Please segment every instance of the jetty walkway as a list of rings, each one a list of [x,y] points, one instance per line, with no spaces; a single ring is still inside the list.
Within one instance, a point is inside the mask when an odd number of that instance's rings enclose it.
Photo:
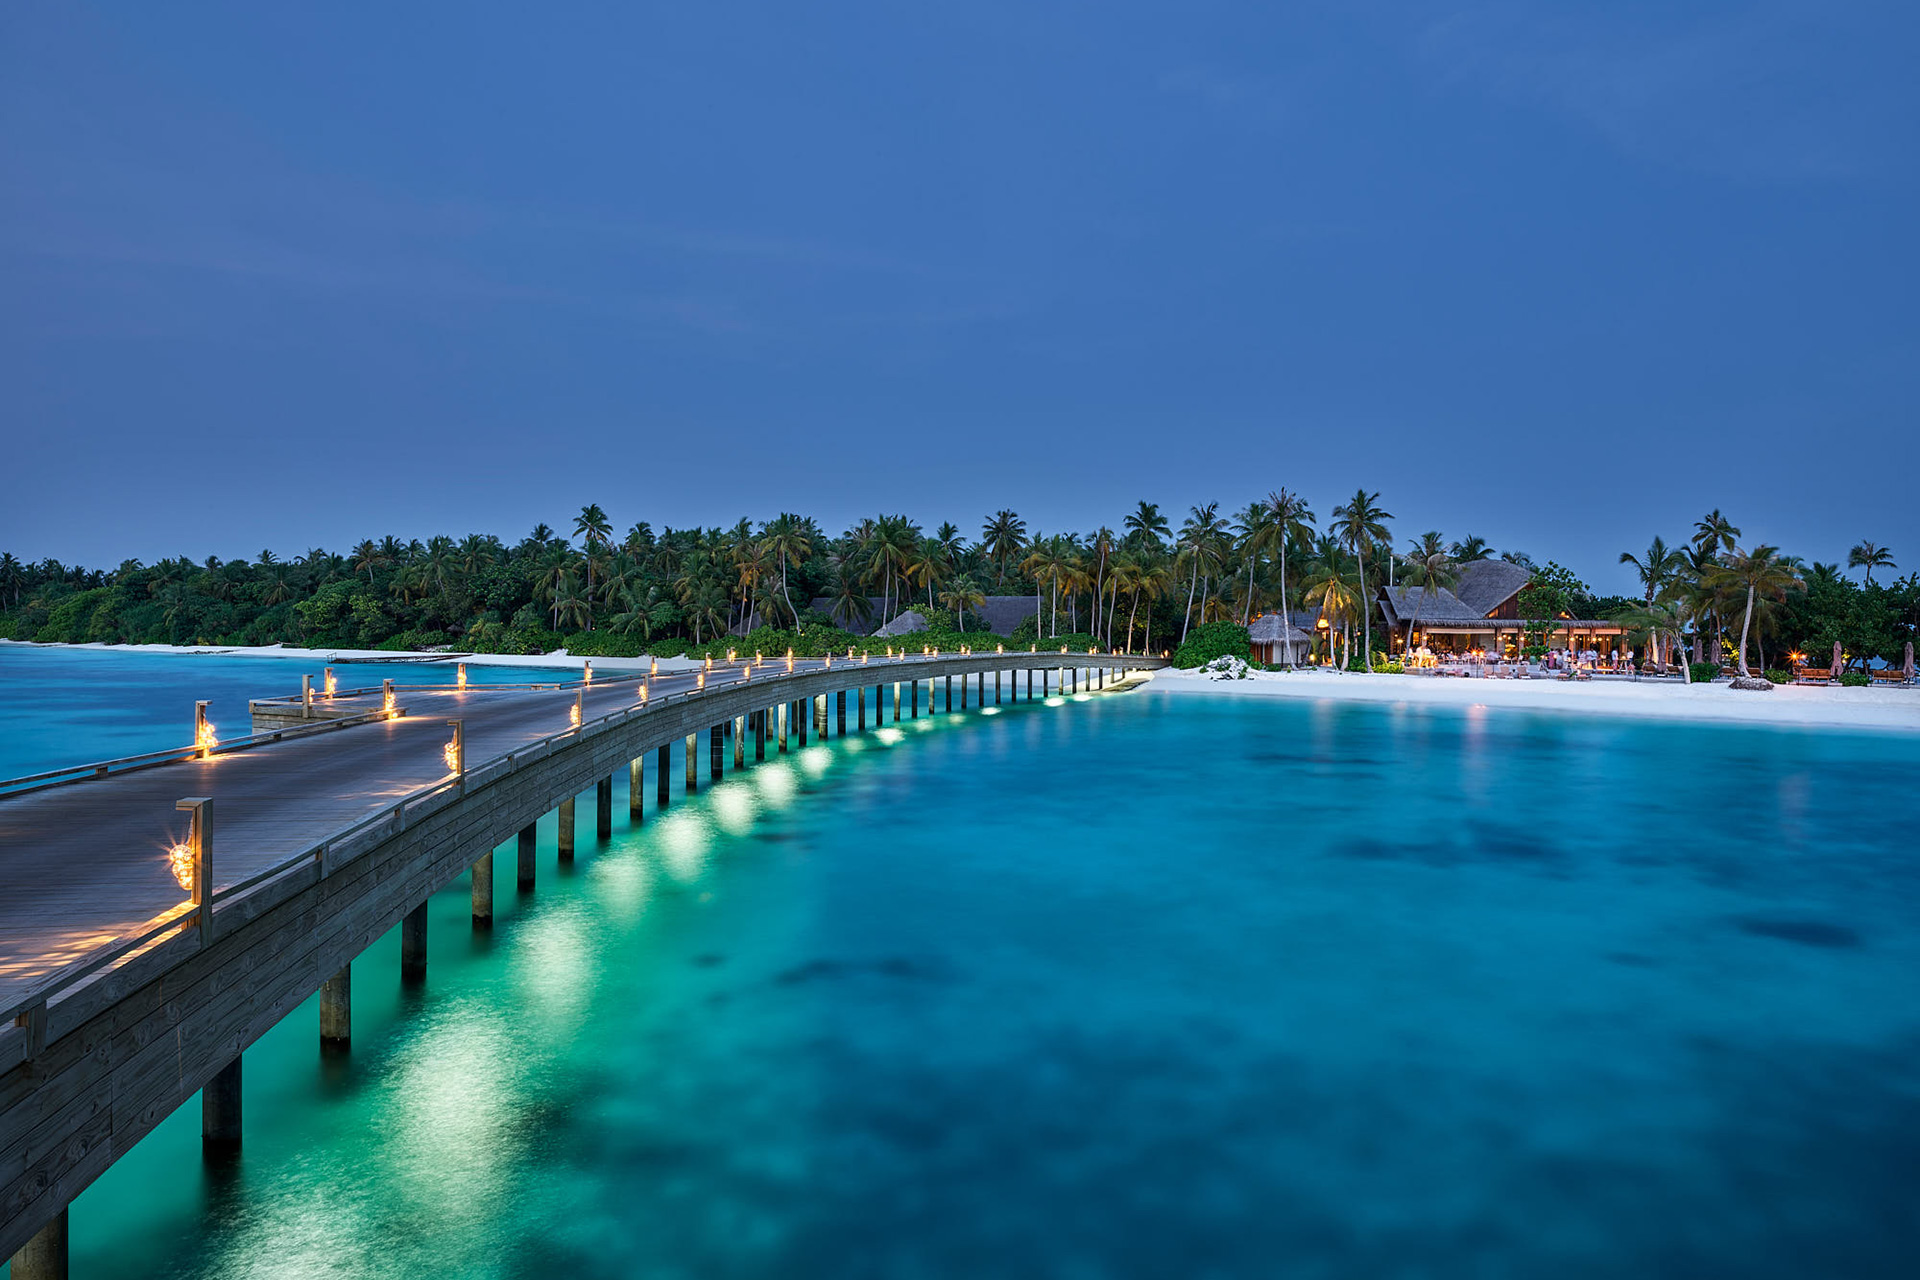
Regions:
[[[471,871],[474,928],[492,926],[495,848],[518,836],[517,884],[534,884],[534,822],[557,809],[561,859],[573,856],[576,798],[592,791],[596,837],[609,836],[617,780],[634,819],[701,784],[798,746],[895,721],[1102,687],[1130,673],[1164,667],[1164,659],[1122,655],[1001,652],[715,663],[705,670],[612,676],[540,686],[436,685],[297,695],[252,703],[253,736],[0,783],[0,1258],[12,1256],[12,1280],[66,1276],[68,1203],[175,1108],[201,1094],[205,1145],[215,1155],[240,1143],[242,1051],[281,1018],[320,991],[320,1042],[341,1049],[351,1040],[351,961],[399,924],[403,976],[425,979],[426,898]]]

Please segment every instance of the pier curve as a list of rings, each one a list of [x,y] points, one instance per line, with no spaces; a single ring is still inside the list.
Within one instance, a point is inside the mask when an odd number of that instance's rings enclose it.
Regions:
[[[340,728],[274,735],[241,751],[116,768],[90,766],[57,785],[0,796],[0,1136],[0,1258],[57,1235],[64,1253],[66,1204],[177,1107],[236,1066],[244,1049],[436,893],[541,816],[671,744],[781,705],[915,682],[929,687],[964,676],[986,686],[1007,673],[1099,672],[1103,678],[1165,666],[1163,658],[1027,652],[796,662],[738,663],[652,679],[643,704],[635,677],[529,690],[403,688],[405,715],[382,720],[377,695],[361,695],[371,715],[331,721]],[[176,800],[208,798],[213,869],[209,910],[196,910],[166,872],[165,845],[183,826]],[[457,779],[439,762],[451,719],[463,720],[467,768]],[[335,712],[360,709],[345,695]]]

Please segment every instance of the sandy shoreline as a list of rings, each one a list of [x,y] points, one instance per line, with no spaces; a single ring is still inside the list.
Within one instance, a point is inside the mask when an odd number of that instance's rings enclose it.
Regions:
[[[186,657],[207,656],[300,659],[325,664],[347,659],[407,662],[427,667],[442,664],[421,662],[422,654],[384,650],[350,649],[312,649],[281,646],[202,646],[75,644],[42,644],[0,640],[0,646],[114,653],[136,653]],[[457,661],[476,666],[498,666],[576,670],[590,660],[597,672],[647,671],[655,659],[645,656],[633,658],[596,656],[588,658],[570,655],[564,648],[547,654],[514,655],[492,654],[463,654],[433,655],[448,664]],[[678,657],[657,659],[661,670],[687,670],[704,665],[700,660]]]
[[[1665,683],[1524,681],[1321,672],[1281,673],[1257,672],[1243,681],[1212,681],[1187,671],[1160,671],[1153,677],[1152,688],[1178,695],[1318,699],[1411,705],[1508,707],[1584,715],[1613,715],[1688,721],[1884,731],[1920,732],[1920,688],[1860,688],[1781,686],[1766,692],[1736,691],[1723,684],[1674,685]]]

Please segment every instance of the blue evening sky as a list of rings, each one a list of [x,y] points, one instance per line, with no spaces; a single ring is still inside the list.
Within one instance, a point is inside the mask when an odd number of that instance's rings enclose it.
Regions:
[[[1603,588],[1627,587],[1615,557],[1720,506],[1754,538],[1824,561],[1871,537],[1920,566],[1916,208],[1920,9],[1910,3],[1110,3],[632,4],[20,3],[0,14],[0,549],[88,562],[345,547],[362,536],[566,526],[584,501],[656,527],[809,511],[834,531],[882,509],[977,531],[983,515],[1010,506],[1043,531],[1117,523],[1134,502],[1241,504],[1282,484],[1307,493],[1322,516],[1358,486],[1380,491],[1400,543],[1429,526],[1563,560]]]

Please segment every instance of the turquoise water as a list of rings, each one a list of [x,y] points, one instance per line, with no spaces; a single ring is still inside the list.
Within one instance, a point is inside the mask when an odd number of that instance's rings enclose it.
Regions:
[[[37,648],[0,644],[0,779],[20,777],[58,767],[186,746],[193,740],[195,700],[209,700],[208,716],[222,739],[249,735],[248,699],[299,694],[302,675],[312,675],[316,690],[323,688],[324,662],[298,659],[145,654],[110,650]],[[337,665],[335,671],[339,689],[378,687],[386,677],[399,686],[453,683],[455,664],[402,662]],[[571,677],[567,671],[475,665],[467,667],[472,684],[547,682]]]
[[[507,849],[494,931],[471,933],[464,880],[433,899],[428,981],[403,988],[392,936],[355,962],[355,1045],[346,1058],[320,1055],[311,1002],[247,1051],[245,1152],[235,1164],[202,1166],[195,1106],[180,1110],[73,1205],[74,1273],[87,1276],[1720,1277],[1908,1276],[1920,1244],[1920,887],[1910,837],[1916,739],[1364,706],[1176,698],[1150,691],[931,721],[763,764],[598,845],[561,870],[543,823],[538,891],[517,898]]]

